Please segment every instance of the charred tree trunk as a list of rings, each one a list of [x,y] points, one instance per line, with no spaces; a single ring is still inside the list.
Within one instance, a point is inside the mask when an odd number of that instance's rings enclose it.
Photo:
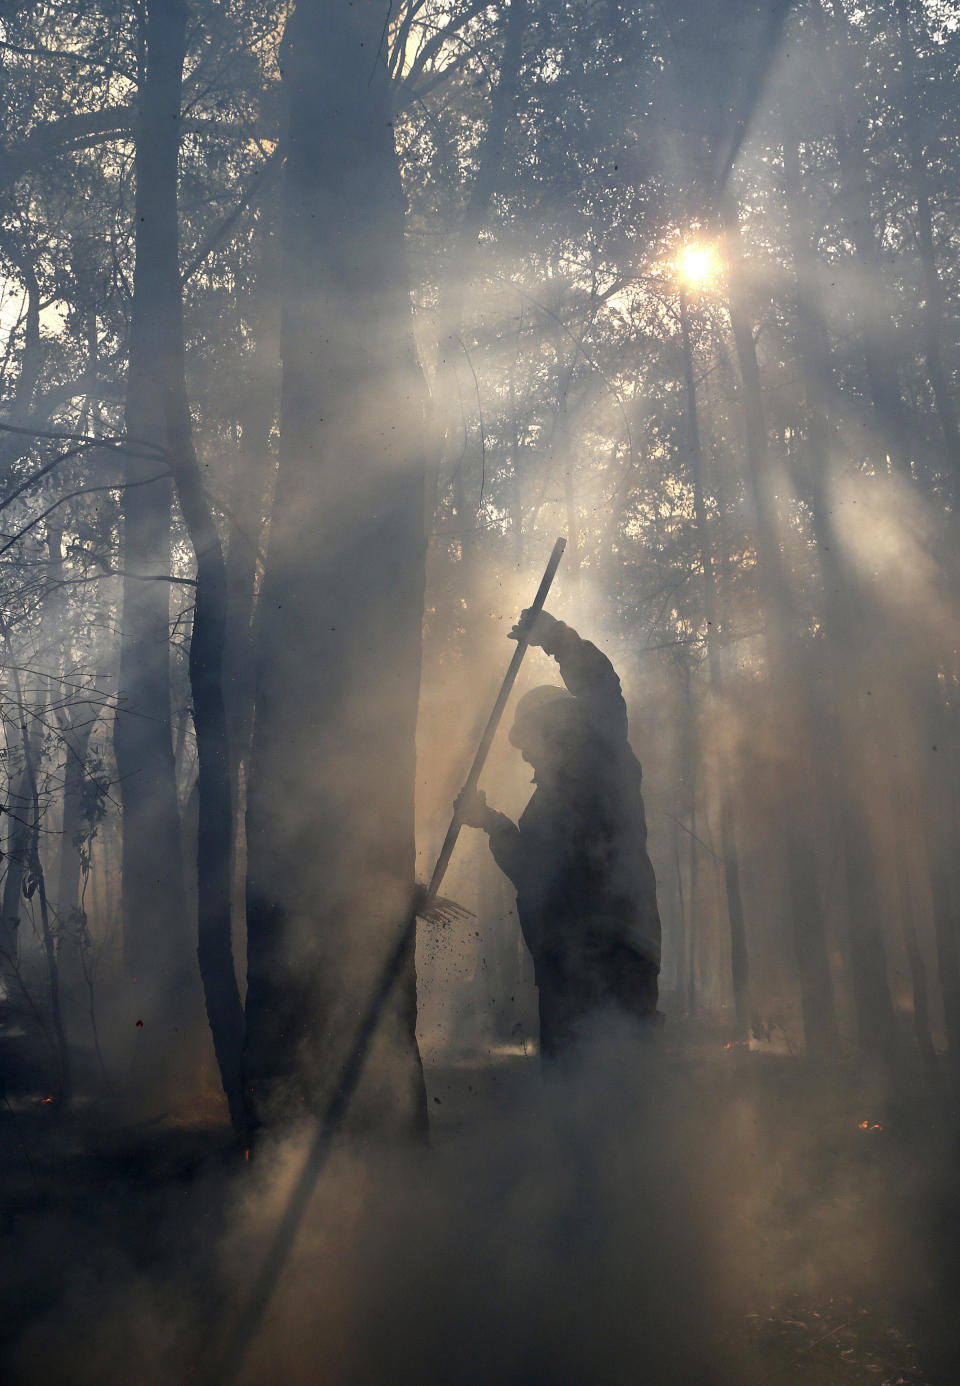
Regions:
[[[144,444],[145,457],[128,457],[122,505],[122,567],[125,573],[122,598],[118,702],[114,736],[122,811],[122,883],[124,955],[127,973],[137,978],[138,1018],[145,1020],[137,1039],[149,1047],[149,1062],[165,1068],[174,1033],[185,1021],[183,997],[194,989],[171,730],[169,588],[160,578],[170,572],[172,483],[163,452],[166,434],[160,381],[167,368],[160,326],[168,311],[162,265],[171,218],[157,173],[172,156],[176,166],[183,36],[159,21],[153,6],[143,35],[147,55],[139,97],[136,154],[136,265],[130,338],[126,414],[127,433]]]
[[[226,573],[218,534],[202,483],[193,444],[184,370],[184,347],[178,250],[177,171],[180,135],[180,96],[188,7],[177,0],[154,0],[146,6],[145,38],[147,61],[137,148],[137,224],[134,327],[139,327],[141,351],[150,353],[150,380],[134,375],[134,331],[131,335],[131,391],[137,384],[144,393],[139,407],[149,411],[151,425],[161,439],[197,560],[196,601],[190,645],[189,671],[198,754],[198,916],[197,957],[214,1047],[234,1126],[242,1133],[244,1124],[241,1084],[243,1018],[231,947],[230,872],[233,831],[228,772],[229,757],[222,687],[222,672],[226,617]],[[163,752],[176,802],[167,694]],[[124,883],[130,857],[125,834]],[[143,585],[165,589],[163,582]]]
[[[408,916],[413,888],[415,748],[426,544],[424,523],[425,398],[413,337],[404,263],[404,201],[394,144],[387,74],[379,50],[383,16],[370,7],[330,7],[317,0],[301,0],[287,24],[284,64],[288,128],[283,213],[281,457],[260,608],[255,723],[248,800],[248,983],[247,1096],[257,1121],[281,1121],[322,1101],[343,1058],[344,1038]],[[368,1063],[356,1105],[356,1120],[406,1130],[425,1125],[425,1097],[417,1043],[414,958],[411,953]]]

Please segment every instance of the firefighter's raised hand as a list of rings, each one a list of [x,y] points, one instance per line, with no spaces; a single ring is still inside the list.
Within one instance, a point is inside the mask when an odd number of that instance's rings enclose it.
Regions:
[[[477,789],[469,790],[464,789],[457,798],[454,805],[455,813],[462,825],[483,829],[487,826],[491,811],[488,807],[485,794]]]
[[[519,620],[508,634],[507,638],[519,641],[524,640],[528,645],[546,647],[550,642],[552,636],[560,623],[545,610],[535,613],[526,608],[522,613]]]

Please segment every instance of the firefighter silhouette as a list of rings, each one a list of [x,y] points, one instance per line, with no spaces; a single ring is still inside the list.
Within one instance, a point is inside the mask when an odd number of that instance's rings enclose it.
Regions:
[[[641,789],[642,770],[628,742],[626,709],[618,677],[604,653],[544,610],[531,621],[527,612],[510,634],[556,658],[565,687],[546,686],[533,689],[519,701],[509,739],[533,769],[535,790],[517,824],[487,805],[483,792],[461,795],[456,807],[463,824],[485,830],[494,859],[516,888],[518,913],[524,939],[532,957],[539,997],[541,1055],[549,1060],[569,1050],[595,1016],[610,1007],[649,1025],[656,1020],[661,932],[654,871],[646,851],[647,831]]]

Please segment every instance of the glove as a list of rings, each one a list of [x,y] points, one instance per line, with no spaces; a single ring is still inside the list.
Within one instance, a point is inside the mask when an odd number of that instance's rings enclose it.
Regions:
[[[481,791],[475,789],[471,791],[465,790],[455,799],[454,809],[457,816],[463,825],[482,829],[486,827],[491,812],[487,804],[485,794]]]
[[[562,623],[544,610],[534,614],[530,609],[524,609],[519,620],[509,633],[507,639],[523,640],[529,645],[544,648],[548,653],[554,637]]]

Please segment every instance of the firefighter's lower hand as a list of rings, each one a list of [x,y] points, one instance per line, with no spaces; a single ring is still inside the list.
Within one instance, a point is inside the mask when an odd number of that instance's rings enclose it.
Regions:
[[[486,827],[491,811],[487,805],[485,794],[477,789],[462,791],[455,801],[454,807],[457,817],[463,825],[482,829]]]
[[[546,647],[550,642],[552,636],[560,623],[551,615],[542,609],[538,614],[526,608],[522,613],[519,620],[508,634],[509,639],[525,641],[528,645]]]

